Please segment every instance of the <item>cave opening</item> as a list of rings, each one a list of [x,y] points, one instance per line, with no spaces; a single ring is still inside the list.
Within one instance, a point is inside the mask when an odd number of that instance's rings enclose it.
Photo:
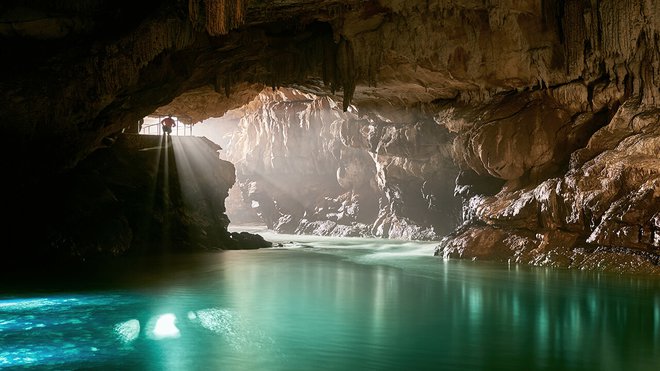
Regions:
[[[218,145],[220,158],[232,162],[236,168],[236,185],[230,189],[226,203],[227,215],[234,226],[261,225],[280,233],[354,237],[371,237],[424,240],[439,240],[460,224],[460,200],[454,196],[454,180],[458,172],[448,149],[454,137],[444,128],[432,122],[433,118],[421,111],[404,113],[376,107],[358,113],[354,106],[346,111],[332,98],[285,87],[274,90],[266,87],[248,104],[230,111],[220,118],[206,120],[193,126],[197,135],[209,138]],[[160,107],[156,112],[164,112],[171,107]],[[172,107],[178,106],[175,98]]]

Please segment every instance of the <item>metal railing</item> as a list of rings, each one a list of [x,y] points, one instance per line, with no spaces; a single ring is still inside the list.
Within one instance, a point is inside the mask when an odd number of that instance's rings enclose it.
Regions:
[[[151,124],[146,125],[142,125],[140,129],[139,134],[153,135],[162,135],[162,128],[161,121],[166,116],[158,116],[158,122]],[[182,122],[177,118],[176,121],[176,126],[173,127],[171,135],[182,136],[193,136],[193,125],[186,124]]]

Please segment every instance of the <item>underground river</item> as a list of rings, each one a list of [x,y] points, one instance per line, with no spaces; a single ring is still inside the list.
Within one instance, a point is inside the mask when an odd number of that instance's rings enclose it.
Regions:
[[[0,368],[76,369],[241,370],[656,370],[660,357],[660,280],[650,277],[628,276],[462,261],[446,261],[432,256],[434,243],[365,239],[280,235],[264,232],[263,237],[284,246],[252,251],[234,251],[144,259],[115,266],[89,280],[51,281],[36,287],[3,283],[0,299]]]

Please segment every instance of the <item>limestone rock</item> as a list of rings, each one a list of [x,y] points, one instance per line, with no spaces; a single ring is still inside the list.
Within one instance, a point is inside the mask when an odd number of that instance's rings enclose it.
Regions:
[[[253,234],[246,232],[231,232],[230,237],[234,244],[228,244],[227,249],[256,249],[263,248],[272,247],[272,243],[268,241],[265,241],[263,237],[257,234]]]
[[[435,239],[457,225],[459,205],[452,196],[456,171],[450,156],[451,135],[433,121],[394,122],[401,119],[416,120],[416,115],[386,114],[382,112],[364,113],[342,112],[334,101],[288,89],[280,89],[275,92],[263,92],[250,104],[249,113],[243,118],[230,146],[228,158],[236,163],[239,184],[266,224],[277,231],[346,236],[371,236],[416,239]]]
[[[643,105],[637,100],[631,100],[622,105],[609,123],[594,134],[585,149],[575,153],[590,151],[592,159],[583,163],[572,160],[571,167],[563,177],[549,179],[536,186],[513,191],[504,190],[493,196],[472,196],[466,206],[467,223],[463,230],[445,239],[437,252],[441,255],[505,260],[542,265],[592,268],[599,267],[610,270],[632,270],[644,272],[657,272],[658,254],[660,250],[657,221],[660,210],[660,147],[657,109]],[[502,250],[502,246],[508,246],[510,251]]]

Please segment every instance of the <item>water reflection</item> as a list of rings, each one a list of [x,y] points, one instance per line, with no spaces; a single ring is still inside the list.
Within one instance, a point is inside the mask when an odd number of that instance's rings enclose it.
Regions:
[[[177,319],[175,315],[171,313],[167,313],[153,317],[148,326],[148,335],[151,339],[156,340],[160,340],[170,338],[176,338],[180,337],[180,331],[175,323]]]
[[[132,342],[138,338],[140,331],[140,322],[136,319],[132,319],[127,321],[119,323],[114,326],[114,331],[118,338],[122,343],[127,344]]]
[[[293,370],[510,369],[541,370],[655,370],[660,354],[660,285],[657,280],[545,269],[526,269],[465,262],[443,261],[419,255],[384,254],[382,249],[339,252],[340,259],[329,250],[322,254],[306,250],[235,251],[201,257],[194,261],[180,260],[166,270],[168,282],[154,287],[144,287],[140,276],[121,290],[5,298],[0,300],[0,366],[50,365],[56,368],[165,369]]]
[[[602,370],[639,369],[651,369],[659,354],[655,347],[657,343],[644,328],[653,321],[653,312],[657,310],[657,283],[638,280],[623,282],[611,276],[603,280],[601,275],[580,274],[550,270],[521,271],[514,269],[506,273],[492,273],[487,277],[464,277],[460,290],[450,289],[442,294],[445,299],[460,297],[459,302],[450,308],[441,309],[453,321],[458,321],[470,336],[478,335],[480,340],[474,344],[465,342],[456,352],[466,354],[482,354],[490,347],[491,358],[496,358],[512,356],[527,360],[533,369],[598,369]],[[492,281],[497,277],[506,277],[507,285]]]

